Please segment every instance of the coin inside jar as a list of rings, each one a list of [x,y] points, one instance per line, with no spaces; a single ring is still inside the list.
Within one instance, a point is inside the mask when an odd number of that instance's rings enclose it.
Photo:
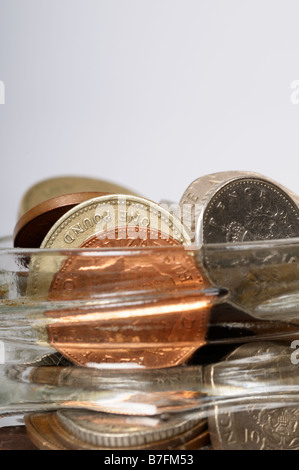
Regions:
[[[185,418],[184,415],[180,416],[172,416],[164,420],[159,417],[153,418],[145,418],[107,414],[82,410],[62,410],[57,412],[57,416],[61,424],[70,432],[80,439],[91,444],[95,444],[100,447],[108,447],[112,448],[123,447],[131,447],[151,445],[167,439],[170,446],[175,444],[175,437],[192,429],[200,423],[202,430],[207,422],[204,420]]]
[[[145,244],[177,244],[186,245],[190,244],[189,234],[180,220],[155,203],[146,199],[133,196],[119,195],[108,195],[85,201],[67,212],[51,227],[40,246],[41,250],[50,248],[55,250],[81,248],[92,237],[97,236],[101,241],[99,246],[103,246],[104,237],[111,241],[112,246],[129,246],[133,243],[138,246],[140,240]],[[27,296],[45,298],[48,294],[53,277],[59,270],[65,257],[56,255],[48,256],[36,254],[31,260],[28,279]],[[130,236],[130,242],[124,243],[118,235],[115,239],[115,232],[118,228],[123,239],[126,240],[128,232]],[[144,237],[148,241],[143,241]],[[113,240],[117,240],[116,245]],[[162,236],[158,237],[159,232]]]
[[[142,251],[133,256],[125,256],[120,253],[115,256],[106,256],[104,262],[102,258],[94,256],[84,257],[74,255],[68,258],[54,277],[49,292],[49,300],[91,299],[93,295],[107,292],[127,295],[134,288],[135,298],[147,292],[155,292],[153,300],[139,305],[134,302],[132,306],[116,307],[104,310],[88,309],[89,317],[81,310],[46,313],[52,319],[57,318],[57,323],[52,321],[47,327],[49,342],[66,357],[76,363],[82,365],[100,363],[112,363],[129,362],[152,368],[172,366],[181,363],[205,342],[206,329],[209,312],[209,307],[204,297],[198,294],[204,287],[203,279],[192,258],[177,242],[168,238],[164,239],[160,232],[150,239],[149,229],[144,230],[148,238],[132,238],[127,234],[123,237],[119,228],[114,239],[108,239],[106,233],[92,237],[81,248],[130,246],[131,247],[146,246],[158,248],[150,252]],[[162,247],[176,246],[176,250],[163,252]],[[186,289],[190,295],[189,299],[184,298]],[[157,291],[165,295],[160,300]],[[199,300],[192,298],[192,292],[197,296]],[[85,348],[80,347],[78,337]]]
[[[216,243],[239,242],[280,239],[295,237],[299,236],[299,208],[287,194],[277,186],[264,180],[253,178],[240,178],[223,186],[210,200],[205,210],[202,221],[203,243]]]
[[[298,225],[299,212],[298,205],[299,197],[287,188],[265,176],[255,172],[228,171],[210,174],[200,177],[191,183],[185,191],[180,200],[181,211],[185,218],[184,222],[189,228],[193,235],[193,241],[198,245],[213,243],[224,243],[262,240],[279,239],[298,236],[299,232]]]
[[[41,248],[54,248],[80,247],[80,251],[74,254],[42,257],[38,253],[32,261],[29,272],[28,296],[39,296],[52,302],[59,301],[73,302],[67,309],[47,311],[47,317],[51,320],[47,326],[48,342],[63,355],[76,364],[84,365],[127,362],[153,368],[172,366],[182,363],[205,342],[206,327],[212,295],[208,300],[203,293],[205,284],[192,256],[184,248],[183,244],[189,242],[188,233],[180,221],[153,202],[131,196],[125,199],[116,195],[102,197],[87,201],[68,212],[55,224],[44,239]],[[89,300],[88,304],[82,309],[73,307],[75,300]],[[106,300],[92,309],[91,301],[100,297]],[[116,293],[116,302],[112,308],[106,299]],[[117,248],[140,248],[128,253],[114,250]],[[105,249],[105,255],[93,253],[91,249]],[[176,248],[170,251],[166,248]],[[151,298],[145,296],[151,293]]]
[[[209,415],[208,424],[213,448],[217,450],[299,450],[299,432],[298,423],[299,415],[297,390],[299,379],[297,365],[291,362],[292,349],[286,344],[267,341],[245,344],[237,348],[222,361],[214,365],[208,366],[205,372],[205,382],[211,389],[215,388],[215,396],[217,391],[231,388],[231,398],[229,407],[224,401],[218,403],[216,398],[213,412]],[[244,386],[243,396],[234,394],[232,386]]]
[[[130,416],[115,416],[115,415],[82,410],[66,410],[57,412],[29,414],[25,416],[26,429],[32,441],[39,449],[98,450],[163,450],[194,448],[194,444],[199,447],[208,443],[209,439],[207,432],[207,419],[189,419],[183,415],[179,417],[174,417],[164,420],[158,416],[154,418],[141,418]]]
[[[261,306],[273,300],[273,306],[278,298],[292,289],[290,279],[295,280],[297,267],[293,257],[287,255],[287,247],[284,254],[273,242],[292,239],[299,236],[299,215],[298,196],[277,183],[262,175],[248,172],[224,172],[205,176],[193,182],[182,197],[181,204],[190,203],[193,208],[193,219],[194,240],[202,248],[196,253],[197,264],[213,285],[229,289],[229,302],[253,316],[263,319],[264,317],[281,320],[286,317],[283,309],[271,312],[271,303],[266,314],[261,310]],[[264,250],[255,243],[260,241],[264,243]],[[235,250],[229,247],[233,245],[237,246]]]

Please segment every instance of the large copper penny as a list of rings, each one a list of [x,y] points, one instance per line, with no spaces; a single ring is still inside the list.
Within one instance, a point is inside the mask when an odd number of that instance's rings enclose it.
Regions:
[[[91,365],[102,363],[132,363],[151,368],[175,366],[184,362],[197,349],[204,344],[209,316],[209,303],[203,291],[204,282],[192,256],[179,243],[170,237],[164,238],[161,232],[154,233],[150,228],[138,229],[144,232],[142,237],[137,238],[127,233],[121,233],[127,228],[117,228],[113,240],[104,232],[92,237],[83,244],[81,248],[105,248],[140,247],[133,256],[128,256],[120,250],[114,253],[108,252],[106,256],[81,256],[77,254],[70,256],[64,261],[60,270],[53,278],[49,294],[49,300],[55,300],[94,299],[98,294],[117,295],[115,303],[94,307],[81,307],[48,312],[48,316],[58,321],[51,321],[47,327],[49,342],[62,354],[76,364]],[[133,301],[130,301],[130,292],[134,292]],[[153,294],[151,299],[149,293]]]
[[[21,248],[39,248],[44,238],[55,222],[69,210],[81,203],[93,198],[105,195],[108,193],[98,192],[81,192],[62,195],[42,202],[33,207],[20,217],[15,227],[13,236],[14,240],[14,246]]]

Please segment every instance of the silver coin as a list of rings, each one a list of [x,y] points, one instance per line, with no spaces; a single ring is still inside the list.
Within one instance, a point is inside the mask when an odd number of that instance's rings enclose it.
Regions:
[[[235,306],[259,318],[263,318],[284,319],[285,309],[277,306],[277,296],[286,295],[290,288],[294,290],[294,275],[297,269],[294,257],[287,254],[288,246],[281,250],[272,241],[290,240],[299,237],[299,216],[298,197],[280,185],[261,175],[245,172],[224,172],[200,178],[190,185],[180,203],[194,201],[193,227],[195,231],[194,240],[203,248],[197,252],[197,264],[212,284],[229,290],[229,301]],[[268,303],[268,311],[262,311],[262,306]],[[254,245],[257,241],[265,244],[260,246]],[[233,250],[232,246],[238,244],[238,249]],[[274,301],[277,312],[273,310]]]
[[[282,190],[277,186],[261,179],[249,178],[240,178],[224,186],[210,199],[203,216],[201,229],[203,243],[214,243],[247,242],[261,240],[284,239],[299,236],[299,209],[293,200]]]
[[[299,384],[299,375],[298,366],[291,363],[291,355],[292,351],[289,347],[269,342],[263,343],[254,343],[242,346],[228,356],[225,361],[208,367],[205,374],[206,385],[216,394],[226,389],[228,399],[226,404],[222,394],[221,403],[216,399],[214,408],[208,419],[208,425],[213,449],[224,450],[299,450],[299,400],[298,396]],[[243,387],[243,396],[236,394],[237,386]]]
[[[225,235],[233,241],[235,237],[242,237],[242,232],[235,227],[226,227],[231,222],[241,223],[236,218],[236,214],[237,206],[242,207],[245,201],[243,194],[236,204],[236,194],[232,194],[229,200],[229,206],[225,206],[223,199],[224,193],[219,198],[219,192],[226,187],[226,189],[231,189],[226,185],[243,180],[262,182],[281,192],[287,199],[297,207],[299,203],[299,197],[292,191],[273,180],[265,176],[254,172],[228,171],[209,174],[198,178],[190,184],[184,192],[180,201],[181,215],[185,225],[189,228],[193,235],[193,240],[196,245],[200,245],[204,242],[203,231],[204,228],[203,219],[208,208],[210,209],[216,205],[219,210],[216,215],[222,218],[225,214],[225,227],[219,226],[218,220],[215,221],[216,225],[215,230],[218,226],[217,238],[217,242],[227,242]],[[250,191],[245,191],[245,197],[251,197]],[[208,242],[213,242],[209,236]],[[257,208],[260,206],[261,201],[259,201]],[[216,214],[211,214],[214,219]],[[258,233],[253,238],[257,239]],[[241,213],[241,219],[245,215]],[[233,219],[228,221],[229,217]],[[245,212],[245,207],[242,211]]]
[[[61,410],[57,412],[58,418],[67,431],[79,439],[95,446],[113,448],[140,446],[157,442],[177,436],[191,429],[198,424],[201,420],[195,418],[191,419],[183,416],[175,416],[171,415],[168,419],[164,420],[159,417],[140,417],[116,415],[83,410]],[[205,421],[202,420],[204,425]]]

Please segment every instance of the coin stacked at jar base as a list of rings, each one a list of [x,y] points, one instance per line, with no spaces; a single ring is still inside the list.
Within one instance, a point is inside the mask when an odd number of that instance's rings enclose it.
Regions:
[[[160,417],[152,418],[148,417],[122,416],[83,410],[65,410],[56,412],[35,414],[25,416],[26,430],[31,440],[39,449],[56,450],[62,449],[67,450],[150,450],[190,450],[197,449],[209,443],[209,437],[206,420],[193,420],[170,416],[167,420]]]

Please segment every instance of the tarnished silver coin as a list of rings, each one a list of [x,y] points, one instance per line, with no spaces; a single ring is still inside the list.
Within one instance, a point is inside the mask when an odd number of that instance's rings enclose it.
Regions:
[[[277,186],[262,179],[250,178],[240,178],[223,186],[210,200],[203,215],[199,228],[204,243],[247,242],[253,241],[291,238],[299,236],[299,209],[293,200],[282,190]]]
[[[278,239],[299,236],[299,221],[298,196],[283,186],[267,177],[258,173],[234,171],[209,174],[199,178],[192,182],[186,190],[180,200],[181,212],[185,225],[189,226],[193,234],[193,241],[198,245],[205,243],[219,243]]]
[[[193,241],[202,248],[197,252],[197,265],[213,285],[227,289],[229,293],[229,302],[235,306],[258,318],[285,319],[286,309],[277,303],[277,297],[288,294],[290,289],[294,290],[294,284],[297,269],[295,257],[287,255],[289,248],[281,244],[281,240],[292,240],[299,237],[299,215],[298,196],[280,185],[262,175],[246,172],[223,172],[199,178],[192,183],[181,199],[181,206],[192,202],[193,214],[189,222],[193,230]]]
[[[179,415],[179,416],[172,415],[168,419],[164,420],[159,417],[148,417],[144,418],[131,416],[125,416],[82,410],[77,410],[61,410],[57,412],[57,417],[66,430],[77,438],[90,444],[102,447],[114,448],[133,447],[140,446],[162,441],[169,439],[184,433],[196,426],[202,421],[204,429],[205,420],[193,419]]]
[[[221,402],[216,399],[213,411],[208,418],[208,425],[213,448],[219,450],[299,450],[299,401],[298,397],[299,383],[299,376],[298,365],[292,363],[292,356],[293,350],[287,346],[279,344],[264,342],[243,345],[230,354],[223,362],[207,367],[205,375],[206,384],[216,396],[220,391],[226,395],[226,401],[222,395]]]

